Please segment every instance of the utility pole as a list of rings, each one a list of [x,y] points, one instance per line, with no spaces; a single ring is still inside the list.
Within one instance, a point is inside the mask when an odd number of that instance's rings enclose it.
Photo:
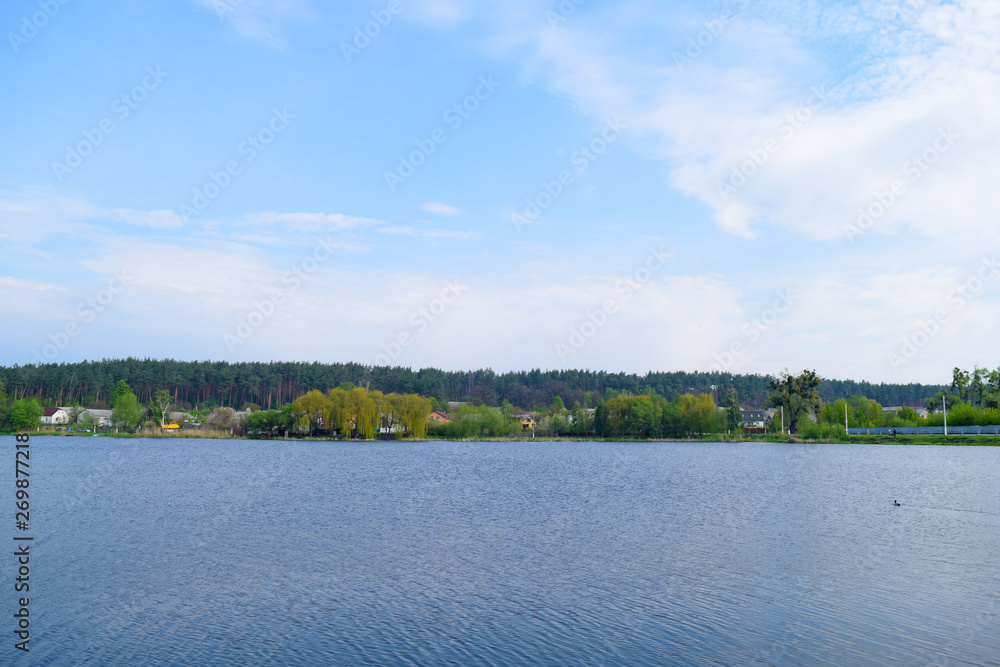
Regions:
[[[845,434],[849,435],[848,428],[848,408],[846,400],[845,402]]]
[[[946,437],[948,433],[947,428],[947,415],[946,400],[946,396],[942,396],[943,409],[944,417],[944,434]]]
[[[781,431],[782,435],[784,434],[784,430],[783,411],[783,406],[780,406],[781,412]]]

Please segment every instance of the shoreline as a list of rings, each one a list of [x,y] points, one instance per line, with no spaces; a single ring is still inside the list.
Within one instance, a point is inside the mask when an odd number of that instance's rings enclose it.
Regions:
[[[213,432],[147,433],[68,433],[56,431],[38,431],[27,435],[32,436],[65,437],[82,438],[86,437],[119,438],[250,440],[285,442],[350,442],[361,443],[394,442],[581,442],[678,443],[763,443],[788,444],[899,445],[976,446],[991,446],[1000,447],[1000,435],[899,435],[895,437],[870,435],[839,438],[803,439],[793,436],[772,434],[764,435],[736,436],[721,434],[708,435],[696,438],[617,438],[539,436],[533,437],[461,438],[432,438],[412,439],[408,438],[363,440],[357,439],[340,439],[325,437],[282,437],[264,438]],[[13,432],[0,434],[14,436]]]

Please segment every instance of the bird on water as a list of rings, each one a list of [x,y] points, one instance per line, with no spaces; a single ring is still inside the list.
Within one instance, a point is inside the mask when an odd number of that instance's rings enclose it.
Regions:
[[[897,500],[894,500],[894,506],[901,506],[900,503],[899,504]]]

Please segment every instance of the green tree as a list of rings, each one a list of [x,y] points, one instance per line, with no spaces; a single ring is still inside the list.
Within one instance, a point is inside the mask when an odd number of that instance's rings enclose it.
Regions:
[[[771,380],[769,384],[771,392],[764,407],[784,408],[785,421],[790,427],[790,432],[794,432],[801,419],[819,410],[821,402],[817,389],[822,380],[814,371],[804,370],[799,376],[793,376],[786,370],[777,378]]]
[[[114,422],[118,425],[123,427],[127,430],[134,430],[142,418],[145,412],[144,406],[141,405],[133,392],[125,386],[127,391],[118,395],[114,400],[112,413]]]
[[[248,417],[248,434],[252,437],[258,437],[262,435],[272,435],[288,429],[290,425],[285,415],[280,410],[265,410],[251,413]]]
[[[945,406],[949,411],[962,402],[959,397],[944,391],[938,391],[933,397],[925,400],[924,405],[928,412],[933,413],[940,412]]]
[[[313,390],[295,400],[293,404],[294,409],[299,415],[299,422],[307,436],[311,435],[314,428],[318,428],[328,421],[330,414],[330,402],[327,396],[318,390]]]
[[[968,394],[970,391],[971,380],[969,372],[956,367],[953,370],[953,380],[951,384],[951,389],[955,391],[960,399],[965,401],[969,400]]]
[[[110,399],[110,405],[113,410],[116,405],[118,400],[124,395],[132,393],[131,388],[125,380],[119,380],[119,381]]]
[[[37,430],[40,425],[40,419],[44,412],[37,400],[33,398],[17,400],[11,405],[8,414],[8,423],[12,430],[21,432]]]
[[[550,409],[553,413],[561,414],[565,410],[565,406],[563,401],[561,397],[557,395],[554,398],[551,404]]]
[[[6,423],[8,400],[3,381],[0,379],[0,428]]]
[[[690,394],[684,394],[678,397],[677,402],[680,411],[681,419],[687,432],[701,435],[710,431],[712,418],[717,411],[712,394],[701,394],[697,396]]]
[[[741,429],[743,418],[736,390],[732,389],[728,389],[722,406],[726,409],[726,423],[728,430],[734,433]]]
[[[160,423],[161,429],[165,427],[167,419],[169,419],[170,409],[172,405],[172,397],[168,390],[164,389],[156,392],[151,405],[151,410],[155,419]]]

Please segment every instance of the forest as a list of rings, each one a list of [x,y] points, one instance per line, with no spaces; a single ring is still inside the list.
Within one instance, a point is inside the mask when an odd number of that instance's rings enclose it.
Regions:
[[[534,370],[497,373],[489,368],[471,371],[446,371],[433,368],[372,367],[354,363],[282,362],[247,362],[239,363],[126,358],[70,363],[0,367],[0,379],[10,400],[34,398],[43,406],[107,407],[120,380],[125,380],[141,403],[150,403],[158,390],[167,390],[178,408],[244,407],[250,404],[265,409],[278,408],[315,389],[325,392],[347,383],[388,394],[417,394],[440,402],[455,401],[498,407],[505,401],[525,411],[549,405],[557,395],[568,405],[578,403],[585,408],[594,408],[606,398],[622,394],[652,394],[672,401],[684,394],[711,394],[718,405],[729,390],[735,390],[743,407],[760,409],[769,398],[771,376],[697,372],[649,372],[643,375],[586,370]],[[817,390],[824,403],[861,395],[887,406],[919,406],[945,389],[948,385],[887,384],[823,379]]]

